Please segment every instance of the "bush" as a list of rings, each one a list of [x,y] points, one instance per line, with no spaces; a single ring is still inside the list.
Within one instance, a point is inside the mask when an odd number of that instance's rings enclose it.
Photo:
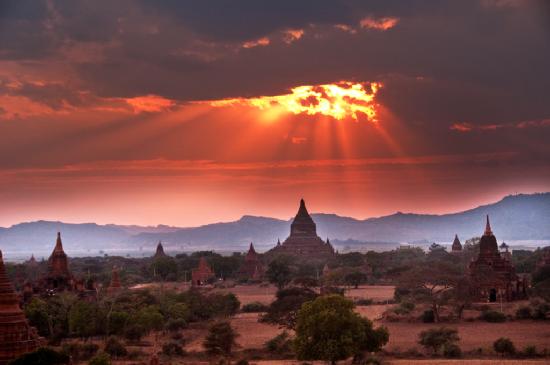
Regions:
[[[90,343],[86,344],[72,343],[64,344],[61,351],[64,354],[71,357],[75,361],[81,361],[90,359],[93,355],[97,353],[99,346],[96,344]]]
[[[540,303],[535,306],[532,318],[535,319],[540,320],[544,320],[547,318],[547,314],[550,310],[550,305],[547,303]]]
[[[35,351],[25,354],[18,358],[9,362],[9,365],[50,365],[65,364],[69,364],[70,359],[68,355],[60,353],[48,348],[41,348]]]
[[[181,345],[175,342],[169,342],[164,344],[162,348],[162,352],[164,355],[171,356],[185,356],[185,352]]]
[[[449,358],[458,358],[462,357],[462,352],[460,347],[456,344],[446,344],[443,349],[443,353],[444,357]]]
[[[242,359],[238,361],[234,364],[237,365],[249,365],[249,362],[247,360],[243,359]]]
[[[512,355],[516,353],[515,347],[513,343],[510,339],[506,338],[499,338],[493,343],[493,347],[495,351],[503,356],[508,355]]]
[[[234,331],[229,322],[220,322],[216,323],[209,328],[209,332],[203,344],[203,345],[209,354],[218,355],[230,355],[234,345],[235,345],[235,339],[237,336],[236,332]]]
[[[423,323],[434,323],[435,321],[435,316],[433,310],[428,310],[424,311],[421,317]]]
[[[523,356],[532,358],[533,357],[537,357],[538,355],[537,350],[535,346],[527,346],[523,349],[522,354]]]
[[[166,324],[165,326],[168,331],[172,332],[176,332],[187,327],[187,322],[183,319],[170,319]]]
[[[125,338],[130,341],[133,342],[141,340],[141,339],[145,334],[145,329],[141,326],[137,324],[132,324],[127,327],[124,333]]]
[[[394,311],[397,314],[409,314],[415,308],[415,304],[410,302],[406,302],[404,301],[400,303],[400,305],[395,308]],[[433,316],[433,311],[431,311],[431,312]]]
[[[426,348],[431,350],[435,354],[439,353],[449,346],[454,345],[459,341],[458,331],[455,329],[443,327],[435,328],[423,331],[419,335],[419,344]]]
[[[521,306],[523,307],[518,308],[516,312],[516,318],[519,319],[528,319],[532,318],[532,312],[530,307],[526,306]]]
[[[288,354],[292,352],[292,346],[291,348],[292,343],[290,339],[287,331],[285,331],[270,340],[265,343],[265,347],[269,352],[279,354],[279,355]]]
[[[489,310],[482,312],[480,319],[481,317],[481,319],[487,321],[485,322],[496,323],[505,322],[506,320],[506,316],[501,312],[496,311],[492,310]]]
[[[122,343],[114,337],[110,337],[106,342],[104,351],[115,358],[120,357],[126,356],[128,352]]]
[[[242,306],[242,312],[248,313],[265,312],[268,310],[268,306],[262,303],[258,302],[253,302]]]
[[[90,360],[89,365],[111,365],[111,361],[110,356],[106,353],[103,352],[96,355]]]

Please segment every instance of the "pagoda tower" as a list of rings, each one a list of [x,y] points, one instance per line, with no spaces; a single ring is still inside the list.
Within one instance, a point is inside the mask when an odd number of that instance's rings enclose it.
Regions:
[[[160,240],[157,245],[155,255],[153,256],[154,258],[165,257],[167,256],[164,251],[163,246]]]
[[[198,268],[192,270],[192,286],[200,286],[206,284],[208,280],[215,277],[214,271],[210,267],[206,261],[206,259],[202,256],[200,258]]]
[[[255,250],[252,242],[251,242],[246,256],[242,265],[239,270],[239,275],[244,278],[248,279],[252,279],[256,280],[261,278],[264,273],[264,268],[260,260],[259,256]]]
[[[301,199],[298,211],[291,224],[290,233],[289,237],[281,244],[278,243],[274,248],[267,252],[267,256],[278,255],[285,255],[304,258],[310,260],[325,260],[333,256],[335,252],[329,240],[325,242],[317,235],[315,223],[309,214],[305,205],[305,201]]]
[[[57,235],[56,245],[51,255],[48,260],[48,271],[46,276],[44,279],[46,289],[61,291],[66,290],[72,290],[74,285],[74,279],[69,270],[68,263],[68,258],[63,248],[60,232],[58,232]]]
[[[504,258],[499,251],[497,240],[492,231],[488,214],[486,220],[486,224],[484,233],[480,240],[480,249],[478,257],[469,264],[469,274],[475,286],[475,290],[479,299],[490,302],[503,301],[510,301],[526,297],[526,285],[525,281],[519,278],[511,261]]]
[[[123,288],[122,287],[119,276],[119,272],[117,267],[115,264],[112,269],[112,275],[110,284],[108,288],[107,289],[108,294],[112,294],[121,290]]]
[[[30,326],[24,314],[19,305],[19,300],[10,281],[7,277],[1,251],[0,252],[0,365],[6,364],[11,360],[20,356],[26,353],[31,352],[44,345],[46,341],[39,337],[35,328]]]
[[[455,236],[454,240],[452,244],[451,253],[458,253],[462,252],[462,245],[456,233]]]

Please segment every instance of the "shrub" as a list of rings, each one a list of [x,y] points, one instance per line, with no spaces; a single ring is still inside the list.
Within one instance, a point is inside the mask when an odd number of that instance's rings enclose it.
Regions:
[[[230,355],[234,345],[235,345],[235,339],[237,336],[236,332],[234,331],[229,322],[220,322],[216,323],[210,327],[209,332],[203,344],[208,353],[216,355]]]
[[[537,357],[538,355],[537,350],[535,346],[527,346],[523,349],[522,354],[523,356],[528,357]]]
[[[145,329],[141,326],[137,324],[132,324],[126,328],[124,335],[126,339],[133,342],[135,341],[139,341],[145,334]]]
[[[480,319],[481,317],[481,319],[487,321],[485,322],[496,323],[505,322],[506,320],[506,316],[501,312],[496,311],[492,310],[489,310],[482,312]]]
[[[547,303],[540,303],[535,306],[533,313],[533,319],[541,320],[545,320],[547,318],[547,314],[550,310],[550,305]]]
[[[526,306],[521,306],[523,307],[518,308],[516,312],[516,318],[519,319],[528,319],[532,318],[532,312],[530,307]]]
[[[284,331],[270,340],[265,343],[265,346],[268,351],[274,353],[281,355],[290,353],[292,350],[291,346],[292,344],[287,331]]]
[[[170,319],[166,324],[165,326],[168,331],[172,332],[176,332],[187,327],[187,322],[183,319]]]
[[[504,338],[502,337],[498,339],[493,343],[493,347],[495,351],[503,356],[508,355],[512,355],[516,353],[515,347],[513,343],[509,338]]]
[[[62,348],[61,353],[71,357],[74,361],[78,361],[87,360],[93,356],[98,351],[99,347],[97,344],[89,343],[85,344],[73,343],[64,344]]]
[[[268,310],[268,306],[262,303],[258,302],[253,302],[242,306],[241,311],[247,313],[265,312]]]
[[[397,314],[408,314],[415,308],[415,304],[410,302],[406,302],[404,301],[400,303],[400,305],[395,308],[394,311]],[[431,313],[433,314],[433,310]]]
[[[111,361],[110,357],[107,353],[101,352],[103,353],[99,353],[92,358],[89,363],[89,365],[111,365]]]
[[[165,343],[162,347],[162,352],[164,355],[171,356],[184,356],[185,352],[181,345],[176,342],[167,342],[169,343]]]
[[[237,365],[249,365],[249,362],[247,360],[243,359],[242,359],[238,361],[234,364]]]
[[[419,344],[426,348],[431,350],[435,354],[437,354],[444,350],[447,347],[456,344],[459,340],[458,331],[455,329],[443,327],[435,328],[423,331],[419,335]]]
[[[70,359],[68,355],[60,353],[48,348],[41,348],[33,352],[28,353],[16,359],[9,362],[9,365],[26,365],[30,364],[37,365],[50,365],[65,364],[69,364]]]
[[[115,358],[120,357],[126,356],[128,352],[124,346],[119,340],[114,337],[110,337],[106,342],[104,351]]]
[[[444,357],[449,358],[458,358],[462,357],[462,352],[460,347],[456,344],[446,344],[443,349],[443,353]]]
[[[421,317],[423,323],[431,323],[435,322],[435,316],[433,310],[428,310],[424,311]]]

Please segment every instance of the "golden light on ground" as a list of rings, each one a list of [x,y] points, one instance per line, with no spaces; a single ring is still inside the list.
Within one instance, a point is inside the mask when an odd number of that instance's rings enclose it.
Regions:
[[[244,105],[252,106],[262,110],[271,111],[279,109],[295,114],[320,115],[329,116],[338,120],[349,118],[358,120],[362,114],[371,122],[377,122],[377,105],[375,101],[376,95],[382,84],[377,82],[361,83],[346,81],[341,81],[337,83],[318,85],[307,85],[294,87],[289,94],[251,98],[238,98],[218,100],[209,102],[211,106],[218,107]]]

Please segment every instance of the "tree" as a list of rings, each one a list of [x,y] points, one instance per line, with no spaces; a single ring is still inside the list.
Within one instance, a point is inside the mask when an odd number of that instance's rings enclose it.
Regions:
[[[52,320],[48,312],[48,304],[44,301],[40,299],[35,297],[26,305],[25,310],[26,317],[28,318],[29,322],[33,327],[37,328],[39,334],[44,337],[50,337],[53,333],[53,325]]]
[[[171,277],[175,280],[177,273],[177,265],[175,261],[172,257],[165,256],[163,257],[156,257],[151,267],[151,269],[155,275],[159,276],[162,280],[166,280]]]
[[[278,290],[283,288],[290,283],[292,277],[290,267],[286,259],[280,257],[270,262],[268,268],[266,272],[266,277],[268,278],[269,282],[277,286]]]
[[[78,301],[70,309],[68,317],[70,333],[80,337],[90,337],[96,335],[99,331],[99,324],[103,323],[98,314],[98,309],[96,304],[83,301]]]
[[[128,352],[122,343],[119,341],[114,337],[110,337],[106,342],[104,351],[115,358],[120,357],[127,356]]]
[[[493,343],[493,347],[495,351],[503,356],[507,355],[511,355],[515,354],[516,350],[514,345],[512,341],[508,338],[503,337],[498,339]]]
[[[435,354],[439,354],[443,352],[446,348],[450,348],[454,346],[460,339],[458,335],[458,331],[455,329],[443,327],[422,331],[419,335],[419,344],[431,351]]]
[[[435,261],[431,262],[426,262],[418,264],[401,274],[398,279],[398,286],[411,289],[410,297],[413,301],[429,303],[434,314],[435,323],[440,321],[440,307],[449,301],[452,289],[456,288],[462,276],[455,266],[443,261]]]
[[[338,361],[360,353],[364,351],[377,351],[388,341],[389,337],[387,330],[383,327],[373,330],[371,322],[353,311],[353,302],[339,295],[330,295],[317,298],[313,301],[304,304],[298,314],[296,330],[295,349],[298,359],[303,360],[321,360],[330,361],[333,365]]]
[[[235,339],[237,336],[236,332],[234,331],[229,322],[224,321],[222,322],[218,322],[211,326],[203,344],[208,353],[215,355],[229,356],[231,354],[232,350],[235,345]]]
[[[315,299],[319,295],[311,289],[296,287],[290,287],[285,289],[279,290],[276,294],[276,299],[270,305],[266,313],[262,318],[262,321],[283,326],[290,329],[294,329],[296,322],[296,317],[298,312],[304,303]]]
[[[346,275],[344,281],[345,279],[346,284],[353,286],[357,289],[359,285],[367,281],[367,275],[361,272],[356,271],[350,273]]]

